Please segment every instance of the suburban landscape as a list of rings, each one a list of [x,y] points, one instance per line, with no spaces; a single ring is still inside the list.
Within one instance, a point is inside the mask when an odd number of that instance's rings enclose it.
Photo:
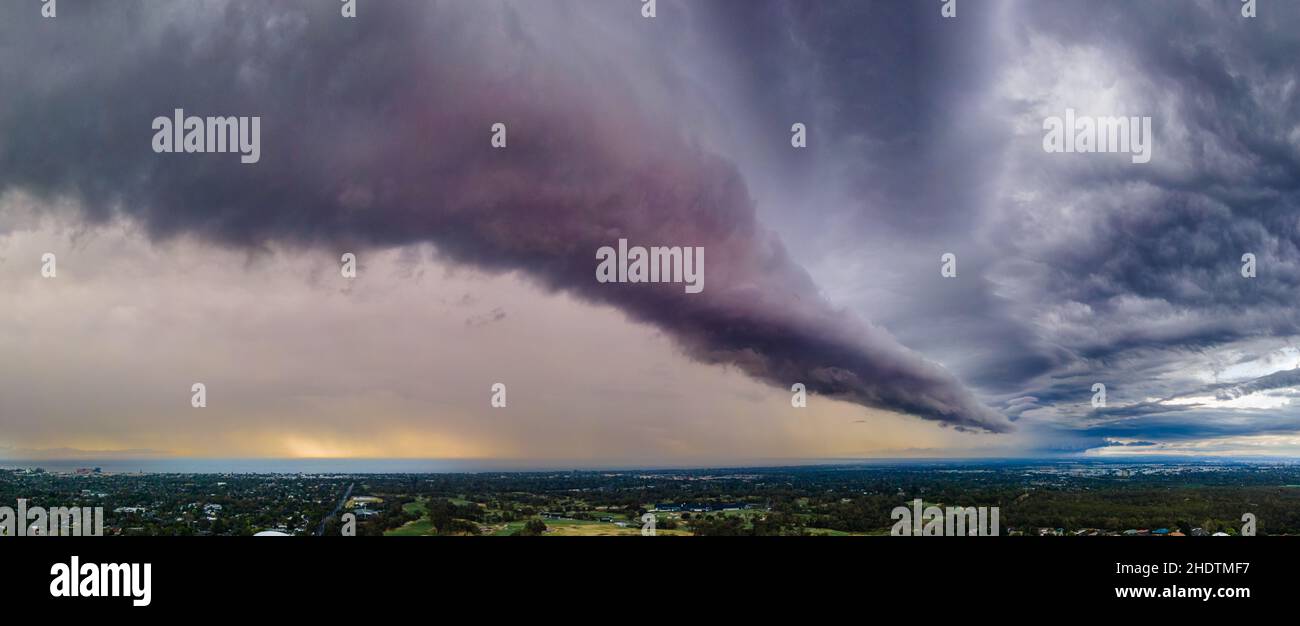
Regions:
[[[1132,462],[1084,461],[912,462],[758,468],[385,474],[278,473],[274,474],[109,472],[91,465],[70,470],[47,470],[36,464],[0,469],[0,505],[12,507],[22,498],[32,507],[103,507],[105,535],[215,536],[281,535],[336,536],[343,534],[348,513],[356,536],[719,536],[811,536],[890,535],[894,509],[920,501],[926,506],[997,507],[1002,536],[1187,536],[1240,534],[1245,513],[1255,517],[1257,535],[1300,534],[1300,464],[1196,461]]]

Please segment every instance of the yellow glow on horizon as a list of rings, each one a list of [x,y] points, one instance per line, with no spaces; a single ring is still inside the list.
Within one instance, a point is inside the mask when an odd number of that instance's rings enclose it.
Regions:
[[[484,447],[428,433],[391,432],[373,434],[364,441],[351,440],[344,438],[297,434],[285,435],[278,438],[280,452],[272,454],[285,458],[423,458],[456,459],[487,458],[493,456]]]

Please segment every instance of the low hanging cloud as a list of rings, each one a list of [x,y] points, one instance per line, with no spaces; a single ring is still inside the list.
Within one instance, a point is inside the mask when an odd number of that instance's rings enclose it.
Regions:
[[[686,114],[694,104],[671,101],[684,79],[655,58],[663,43],[635,9],[605,3],[386,2],[366,4],[364,19],[341,20],[334,5],[318,2],[204,3],[164,6],[144,1],[81,6],[44,23],[35,12],[4,21],[0,56],[27,59],[0,68],[0,191],[21,190],[54,202],[72,199],[77,218],[91,225],[124,217],[138,222],[157,240],[186,235],[249,250],[285,245],[353,251],[430,242],[446,260],[495,271],[519,271],[548,288],[621,310],[631,318],[664,330],[693,360],[736,367],[755,378],[783,387],[802,381],[814,392],[972,430],[1007,431],[1012,423],[980,401],[946,370],[906,348],[886,332],[830,305],[776,236],[761,225],[738,168],[693,139]],[[705,292],[686,295],[679,284],[597,284],[595,252],[624,238],[634,245],[701,246],[707,253]],[[261,116],[260,161],[246,166],[233,154],[154,154],[151,120],[179,108],[198,116]],[[498,121],[508,128],[508,148],[492,149],[489,129]]]

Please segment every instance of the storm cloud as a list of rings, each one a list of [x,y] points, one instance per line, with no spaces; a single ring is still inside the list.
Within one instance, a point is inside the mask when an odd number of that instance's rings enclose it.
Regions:
[[[342,20],[332,2],[212,2],[65,3],[56,21],[9,9],[0,34],[0,191],[33,195],[42,208],[88,230],[127,219],[160,243],[193,236],[230,250],[356,251],[362,257],[428,242],[440,263],[511,276],[662,331],[690,360],[737,369],[783,393],[798,381],[825,395],[969,430],[1008,433],[984,438],[1023,454],[1300,450],[1300,315],[1300,8],[1300,3],[1261,2],[1257,19],[1229,0],[960,1],[958,18],[942,19],[938,2],[881,0],[659,2],[657,19],[641,18],[637,1],[365,1],[356,20]],[[149,122],[180,107],[192,115],[261,115],[261,162],[243,166],[235,155],[154,155]],[[597,284],[595,251],[624,237],[633,245],[701,246],[706,250],[705,293],[689,296],[677,285]],[[1044,153],[1043,121],[1069,109],[1088,116],[1150,116],[1154,146],[1150,164],[1136,164],[1124,154]],[[490,334],[529,313],[488,304],[457,321],[468,332]],[[939,259],[948,252],[958,257],[958,277],[940,277]],[[789,147],[793,122],[807,124],[808,148]],[[489,129],[507,124],[509,148],[492,150]],[[1097,382],[1107,386],[1107,406],[1091,405]],[[1241,275],[1246,253],[1256,258],[1256,277]]]
[[[492,271],[521,271],[546,287],[610,306],[667,332],[689,356],[701,362],[736,366],[755,378],[784,387],[802,381],[813,392],[974,430],[1006,431],[1011,424],[943,369],[850,312],[830,305],[774,232],[760,224],[744,178],[735,165],[693,138],[694,110],[709,103],[674,100],[689,78],[655,59],[666,38],[618,3],[383,2],[364,6],[364,19],[342,20],[329,2],[199,2],[162,6],[146,2],[62,7],[57,21],[22,15],[7,23],[0,54],[22,63],[5,62],[0,77],[0,190],[21,190],[51,201],[70,199],[88,225],[129,217],[158,240],[194,235],[219,244],[255,250],[278,245],[359,250],[432,242],[443,259]],[[707,252],[705,293],[687,296],[677,285],[600,285],[594,280],[595,250],[623,238],[635,245],[703,246]],[[157,155],[150,150],[151,120],[179,108],[192,115],[261,116],[261,161],[250,167],[231,155]],[[489,128],[498,121],[507,124],[509,149],[491,149]]]

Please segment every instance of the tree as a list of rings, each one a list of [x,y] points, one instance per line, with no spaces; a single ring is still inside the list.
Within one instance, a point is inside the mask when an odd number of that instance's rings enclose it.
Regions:
[[[546,523],[539,519],[533,519],[528,521],[520,531],[516,534],[519,536],[538,536],[543,534],[547,529]]]

